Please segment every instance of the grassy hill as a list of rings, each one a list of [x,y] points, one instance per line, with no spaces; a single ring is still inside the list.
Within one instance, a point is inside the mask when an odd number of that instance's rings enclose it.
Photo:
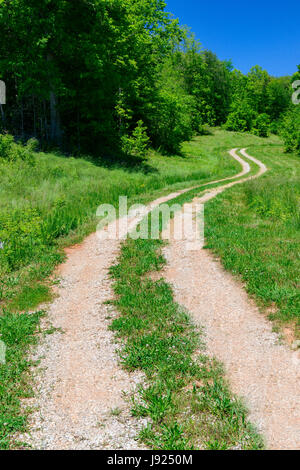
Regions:
[[[28,160],[19,158],[8,161],[0,157],[1,184],[0,189],[0,239],[4,245],[4,249],[0,250],[0,301],[14,310],[26,310],[49,298],[49,287],[40,282],[50,274],[55,266],[62,258],[61,247],[77,242],[96,228],[96,210],[99,205],[105,203],[113,204],[117,209],[119,196],[128,196],[129,204],[139,202],[148,202],[160,194],[236,173],[239,167],[227,154],[226,149],[220,149],[218,143],[209,137],[197,138],[183,146],[182,155],[166,157],[152,150],[147,161],[119,162],[112,163],[84,158],[74,158],[52,153],[38,153]]]
[[[288,329],[292,340],[296,339],[300,316],[299,300],[300,232],[300,158],[295,154],[286,154],[279,137],[260,138],[249,134],[229,132],[214,128],[211,135],[197,137],[183,146],[182,154],[166,157],[152,150],[146,162],[108,164],[87,158],[74,158],[52,153],[30,153],[30,158],[24,157],[27,151],[20,150],[21,158],[5,159],[0,157],[1,184],[0,193],[0,296],[2,310],[0,317],[1,340],[7,345],[7,364],[0,367],[0,449],[18,445],[11,436],[26,429],[26,413],[20,408],[20,398],[31,396],[31,379],[28,373],[30,362],[27,358],[28,349],[35,343],[41,312],[26,313],[51,298],[51,282],[49,277],[55,266],[64,259],[63,247],[77,242],[95,229],[97,223],[96,210],[101,203],[111,203],[117,207],[119,195],[127,195],[130,203],[147,202],[176,189],[199,185],[208,181],[233,175],[240,171],[240,167],[228,154],[228,149],[246,147],[249,153],[268,165],[269,171],[262,178],[231,188],[206,205],[206,230],[207,246],[220,256],[225,267],[242,279],[248,291],[279,326]],[[227,427],[233,425],[225,412],[221,422],[225,441],[214,440],[208,443],[208,448],[218,448],[221,444],[229,447],[236,438],[236,429]],[[157,252],[144,253],[146,245],[135,243],[132,249],[137,250],[137,257],[130,261],[130,268],[134,273],[145,254],[156,262]],[[219,391],[233,407],[243,426],[245,413],[242,409],[236,409],[226,388],[222,386]],[[197,195],[196,189],[178,198],[180,204]],[[261,445],[253,434],[251,449]],[[154,436],[144,436],[147,442],[152,442]],[[180,445],[185,446],[179,431]],[[164,445],[171,445],[168,437]],[[209,388],[208,400],[212,393]]]

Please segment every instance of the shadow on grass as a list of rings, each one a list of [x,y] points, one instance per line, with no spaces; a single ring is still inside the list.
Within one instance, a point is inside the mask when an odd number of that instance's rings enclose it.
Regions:
[[[133,172],[140,172],[144,174],[150,174],[159,173],[158,169],[149,164],[146,158],[141,158],[133,155],[129,155],[121,152],[116,152],[113,154],[106,154],[97,156],[95,155],[80,154],[78,151],[73,153],[56,148],[52,148],[50,152],[59,157],[68,159],[69,158],[73,158],[82,159],[98,167],[109,169],[121,169],[130,173]],[[49,150],[45,151],[43,148],[42,152],[49,152]]]

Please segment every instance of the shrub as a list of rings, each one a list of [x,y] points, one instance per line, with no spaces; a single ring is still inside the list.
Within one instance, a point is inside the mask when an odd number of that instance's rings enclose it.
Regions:
[[[281,134],[283,138],[285,146],[285,150],[288,152],[296,151],[300,156],[300,105],[296,106],[287,113],[284,118],[282,124]]]
[[[38,150],[39,145],[39,141],[35,138],[32,138],[28,140],[26,144],[26,149],[27,147],[28,151],[35,152]]]
[[[0,214],[0,240],[1,244],[0,257],[0,266],[2,271],[10,271],[16,269],[29,262],[34,252],[42,243],[42,220],[38,213],[35,209],[28,208],[22,211],[18,210],[13,210],[9,212]]]
[[[2,135],[0,135],[0,158],[6,160],[15,160],[14,155],[12,150],[14,143],[14,141],[13,136],[6,134]]]
[[[31,165],[35,164],[34,152],[37,148],[39,142],[35,139],[31,139],[27,142],[25,146],[21,144],[16,143],[12,135],[6,134],[0,134],[0,159],[13,162],[20,160],[24,161]]]
[[[272,121],[270,122],[269,129],[270,133],[277,135],[280,133],[282,124],[281,120],[279,119],[280,120]]]
[[[232,131],[239,131],[243,132],[250,131],[255,117],[255,113],[252,109],[247,102],[238,102],[234,104],[225,124],[225,129]]]
[[[261,137],[268,137],[269,133],[270,120],[269,116],[265,113],[261,114],[260,113],[254,121],[252,130],[253,134],[257,135]]]
[[[147,134],[147,128],[143,126],[143,121],[139,120],[136,127],[133,132],[131,136],[125,135],[122,138],[122,149],[124,153],[140,158],[145,158],[150,139]]]

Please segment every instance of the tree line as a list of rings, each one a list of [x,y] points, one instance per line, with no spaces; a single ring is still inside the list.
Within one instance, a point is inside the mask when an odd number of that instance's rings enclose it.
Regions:
[[[252,132],[261,136],[281,132],[290,140],[286,145],[288,150],[300,149],[299,124],[299,107],[292,105],[292,81],[300,77],[300,68],[294,77],[273,77],[256,65],[246,76],[233,68],[231,62],[219,60],[211,51],[203,50],[192,34],[165,10],[166,4],[161,0],[1,0],[0,4],[0,77],[7,85],[7,105],[1,109],[0,131],[10,133],[24,140],[36,137],[44,148],[50,145],[60,147],[65,151],[113,156],[119,152],[142,157],[148,144],[167,152],[178,152],[181,143],[196,134],[206,133],[206,126],[223,125],[229,130]],[[294,129],[292,139],[289,131],[290,127]]]

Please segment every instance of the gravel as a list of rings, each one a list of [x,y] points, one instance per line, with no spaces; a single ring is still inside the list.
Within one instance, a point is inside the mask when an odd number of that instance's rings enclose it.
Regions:
[[[253,300],[249,299],[240,282],[234,279],[230,273],[226,272],[218,260],[195,240],[193,250],[189,250],[191,239],[187,237],[181,240],[175,240],[171,238],[171,243],[165,250],[167,265],[164,271],[164,278],[173,285],[176,301],[189,311],[195,323],[204,328],[208,354],[217,358],[224,364],[227,377],[233,392],[243,398],[250,412],[249,418],[265,436],[267,449],[300,449],[300,435],[299,378],[300,355],[299,351],[292,351],[287,344],[282,344],[278,335],[272,331],[272,325],[260,312]],[[235,182],[230,184],[206,193],[202,198],[197,199],[197,203],[203,203],[211,199]],[[260,166],[259,175],[267,170],[265,166],[254,159]],[[183,216],[179,212],[172,223],[176,223],[176,219]],[[253,160],[243,149],[242,154]]]
[[[147,422],[143,419],[132,418],[130,411],[130,397],[143,380],[143,376],[140,372],[130,373],[124,370],[119,363],[118,346],[113,333],[108,329],[113,318],[118,315],[112,306],[105,303],[114,297],[111,282],[108,272],[110,267],[116,262],[120,247],[120,240],[105,239],[106,228],[87,237],[83,243],[66,249],[67,261],[59,267],[56,274],[62,280],[56,289],[57,297],[47,309],[47,315],[42,321],[42,329],[47,329],[50,325],[56,329],[55,333],[48,335],[41,335],[40,341],[33,358],[40,360],[39,369],[33,368],[35,397],[24,401],[24,407],[29,406],[35,410],[30,418],[30,433],[17,437],[35,449],[47,450],[106,449],[142,449],[136,438],[140,430]],[[184,190],[156,200],[148,208],[148,212],[159,204],[180,195]],[[116,221],[111,223],[109,227],[116,226],[120,228],[120,238],[126,235],[126,227]],[[133,226],[139,222],[140,216],[132,216],[128,223]]]

